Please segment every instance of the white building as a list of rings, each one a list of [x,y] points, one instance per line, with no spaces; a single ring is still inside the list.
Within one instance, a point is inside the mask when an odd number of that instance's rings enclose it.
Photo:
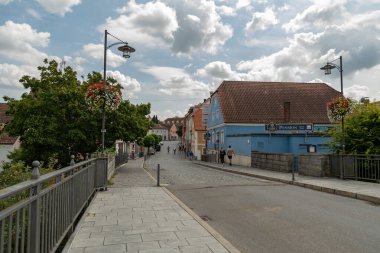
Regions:
[[[148,131],[148,134],[156,134],[162,136],[162,140],[168,140],[169,135],[169,131],[168,131],[167,127],[164,126],[160,124],[158,124],[153,127],[153,128]]]

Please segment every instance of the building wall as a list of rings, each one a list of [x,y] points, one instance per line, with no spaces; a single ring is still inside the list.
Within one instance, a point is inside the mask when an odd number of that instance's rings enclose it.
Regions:
[[[148,134],[155,134],[160,135],[162,136],[162,140],[168,140],[168,130],[166,129],[150,129],[148,132]]]

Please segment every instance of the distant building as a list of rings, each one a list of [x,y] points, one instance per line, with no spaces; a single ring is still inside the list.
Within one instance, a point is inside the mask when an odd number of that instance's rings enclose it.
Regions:
[[[298,83],[274,82],[228,81],[224,81],[211,96],[211,105],[207,131],[210,139],[207,143],[209,153],[216,153],[222,146],[225,150],[230,144],[236,153],[235,163],[250,166],[251,152],[289,153],[298,154],[313,150],[324,153],[331,152],[327,144],[330,138],[321,134],[334,125],[329,120],[327,114],[327,103],[342,94],[324,83]],[[309,149],[312,145],[314,149]]]
[[[169,137],[169,131],[167,127],[161,124],[156,124],[155,126],[151,128],[148,132],[148,134],[156,134],[162,136],[162,140],[167,141]]]
[[[1,166],[1,162],[6,161],[8,161],[7,155],[11,152],[20,147],[20,138],[17,136],[9,136],[4,130],[5,125],[10,121],[12,120],[12,116],[6,114],[6,112],[9,108],[7,104],[5,103],[0,103],[0,168]]]
[[[182,117],[174,117],[172,118],[168,118],[163,121],[163,125],[168,129],[168,140],[179,140],[178,129],[180,128],[182,131],[182,127],[184,124],[184,118]]]

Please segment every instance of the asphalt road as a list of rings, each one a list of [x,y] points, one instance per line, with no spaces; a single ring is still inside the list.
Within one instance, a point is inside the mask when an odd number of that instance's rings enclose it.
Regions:
[[[180,154],[167,153],[165,145],[170,145],[172,150],[176,142],[166,142],[162,150],[148,160],[147,164],[154,176],[158,162],[161,167],[161,182],[168,184],[167,188],[200,216],[242,252],[274,253],[279,252],[333,252],[358,253],[356,252],[376,253],[380,252],[380,206],[375,206],[363,201],[348,198],[308,189],[214,170],[193,164]]]

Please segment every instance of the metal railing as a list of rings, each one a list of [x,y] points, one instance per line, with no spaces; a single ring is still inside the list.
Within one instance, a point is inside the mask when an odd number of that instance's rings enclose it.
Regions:
[[[81,214],[85,209],[98,187],[104,187],[107,167],[105,167],[107,159],[98,158],[84,161],[74,165],[40,176],[38,171],[39,163],[34,161],[33,168],[32,179],[4,189],[0,190],[0,202],[10,204],[0,211],[0,253],[6,252],[37,253],[54,252],[63,240],[73,229]]]
[[[121,152],[117,154],[116,153],[115,160],[115,167],[117,167],[123,164],[128,162],[128,153],[126,152]]]
[[[369,181],[380,182],[380,155],[331,155],[331,175],[345,179],[349,179]]]

